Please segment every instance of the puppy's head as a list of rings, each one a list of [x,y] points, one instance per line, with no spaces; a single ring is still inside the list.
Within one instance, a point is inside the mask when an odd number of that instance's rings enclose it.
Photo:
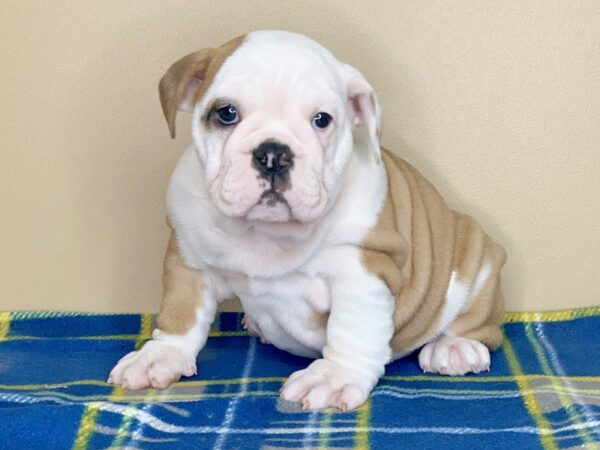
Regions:
[[[193,113],[192,130],[194,144],[205,171],[212,200],[224,214],[252,221],[308,223],[318,220],[337,197],[345,165],[353,148],[362,149],[369,158],[379,159],[380,111],[373,89],[357,70],[337,60],[331,53],[315,42],[301,35],[277,31],[258,31],[232,40],[218,48],[204,49],[186,56],[171,66],[160,81],[160,94],[163,110],[173,138],[175,134],[175,119],[178,109]]]

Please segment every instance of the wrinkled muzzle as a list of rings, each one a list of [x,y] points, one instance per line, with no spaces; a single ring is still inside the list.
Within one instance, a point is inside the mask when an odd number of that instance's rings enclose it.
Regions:
[[[318,218],[323,212],[326,202],[326,196],[322,178],[322,162],[320,154],[310,154],[300,145],[290,145],[281,139],[268,137],[251,148],[224,157],[221,169],[210,186],[210,192],[217,206],[228,216],[243,217],[252,221],[275,222],[285,222],[290,221],[309,222]]]

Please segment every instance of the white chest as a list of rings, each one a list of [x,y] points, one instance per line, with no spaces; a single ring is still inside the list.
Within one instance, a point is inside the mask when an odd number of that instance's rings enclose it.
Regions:
[[[296,272],[281,277],[268,279],[243,276],[227,276],[224,280],[230,289],[240,298],[245,312],[267,340],[277,347],[300,356],[311,357],[318,357],[326,343],[326,333],[325,318],[331,307],[331,293],[327,283],[322,277],[311,277],[302,273]]]

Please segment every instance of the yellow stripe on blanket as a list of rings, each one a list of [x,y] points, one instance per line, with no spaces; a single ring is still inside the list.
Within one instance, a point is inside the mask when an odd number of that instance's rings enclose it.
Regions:
[[[323,413],[321,422],[319,428],[319,432],[318,441],[319,445],[318,450],[329,450],[329,430],[331,423],[332,415],[335,409],[329,406]]]
[[[561,382],[560,377],[554,377],[550,379],[553,388],[557,393],[558,397],[563,408],[567,413],[572,423],[579,425],[583,425],[585,421],[581,418],[574,407],[570,393],[565,392],[564,386]],[[527,337],[533,348],[537,358],[545,374],[550,375],[554,375],[541,344],[537,339],[534,333],[531,323],[526,323],[524,328]],[[594,442],[593,438],[586,430],[583,426],[577,429],[577,435],[581,438],[585,445],[590,447]]]
[[[369,434],[370,420],[371,400],[370,398],[364,403],[359,407],[356,413],[356,426],[357,430],[355,434],[354,444],[355,446],[355,450],[366,450],[370,449]]]
[[[97,421],[99,417],[99,403],[93,402],[87,405],[81,420],[73,448],[75,450],[86,450],[93,435]],[[151,337],[152,321],[153,314],[142,314],[140,324],[140,331],[135,340],[134,349],[139,350],[145,341]],[[129,413],[124,416],[111,447],[115,448],[119,448],[124,438],[128,436],[133,414],[135,409],[133,404]],[[122,400],[126,391],[120,386],[115,386],[108,400],[117,402]]]
[[[118,449],[122,448],[124,441],[131,434],[130,431],[137,409],[137,403],[133,403],[127,407],[115,437],[110,447],[112,449]],[[147,313],[142,315],[140,322],[140,330],[134,345],[134,350],[139,351],[147,340],[151,338],[153,319],[153,315]],[[111,396],[111,400],[117,402],[122,401],[126,391],[120,386],[116,386]],[[156,397],[156,393],[154,389],[148,389],[142,400],[145,403],[149,403]]]
[[[593,306],[573,309],[540,312],[506,312],[505,319],[506,322],[535,322],[539,320],[546,322],[562,321],[571,320],[584,317],[600,316],[600,306]],[[113,315],[115,313],[80,312],[58,311],[16,311],[12,313],[12,320],[50,319],[54,318],[73,317],[92,317],[96,316],[100,317]],[[223,335],[227,336],[248,335],[245,331],[235,331],[231,332],[223,332]],[[136,314],[130,313],[125,315],[135,316]],[[214,335],[222,335],[218,331]]]
[[[94,431],[96,421],[100,411],[99,407],[101,402],[92,402],[87,404],[83,414],[73,446],[73,450],[86,450]]]
[[[526,378],[522,377],[523,371],[515,352],[507,336],[506,335],[502,346],[511,371],[515,377],[517,383],[524,400],[524,404],[537,425],[538,429],[547,430],[551,430],[550,424],[545,417],[535,396],[532,392],[532,388],[529,382]],[[543,448],[547,450],[554,450],[559,448],[551,434],[541,434],[540,438]]]
[[[5,340],[15,341],[30,340],[48,340],[52,339],[71,340],[97,340],[101,341],[120,340],[139,340],[141,335],[133,334],[119,334],[117,335],[95,335],[73,336],[63,336],[55,338],[46,336],[17,335],[13,336],[7,336]],[[230,337],[249,336],[248,332],[244,331],[211,331],[208,337]],[[152,338],[151,333],[141,336],[142,341]]]
[[[9,312],[1,312],[0,315],[0,341],[2,341],[6,339],[10,331],[11,318],[12,314]]]
[[[509,323],[518,322],[549,322],[568,321],[588,317],[600,316],[600,306],[574,309],[542,312],[508,312],[505,314],[504,321]]]
[[[381,380],[398,381],[432,381],[452,384],[457,382],[464,383],[484,383],[513,382],[517,380],[538,380],[540,379],[552,381],[553,378],[564,379],[572,382],[589,383],[600,383],[600,376],[553,376],[542,374],[521,374],[523,375],[505,376],[460,376],[455,377],[449,376],[429,376],[425,375],[409,376],[383,376]],[[239,384],[244,382],[260,384],[259,383],[283,382],[288,378],[284,377],[250,377],[246,379],[235,378],[230,379],[196,380],[187,380],[174,383],[170,386],[175,387],[183,386],[188,387],[215,385],[226,385]],[[107,387],[111,386],[103,380],[87,379],[67,381],[60,383],[36,384],[24,384],[16,385],[0,384],[0,389],[11,390],[28,390],[51,389],[59,389],[70,386],[83,386],[87,385],[94,386]],[[586,390],[577,390],[583,392]]]

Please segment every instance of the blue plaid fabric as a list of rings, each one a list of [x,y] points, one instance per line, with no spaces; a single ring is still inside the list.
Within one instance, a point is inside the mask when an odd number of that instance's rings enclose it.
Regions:
[[[147,340],[153,327],[151,315],[98,315],[71,313],[25,312],[0,313],[0,449],[84,449],[127,448],[219,449],[354,448],[393,449],[600,448],[600,307],[550,313],[508,314],[505,327],[506,339],[503,347],[492,355],[492,372],[462,377],[451,377],[421,374],[415,354],[390,365],[366,404],[356,411],[344,413],[332,409],[316,412],[302,412],[297,405],[278,400],[278,390],[290,372],[303,368],[311,361],[288,354],[248,336],[240,326],[241,313],[222,313],[216,321],[207,344],[198,357],[198,375],[181,381],[166,390],[125,391],[104,381],[118,359]]]

